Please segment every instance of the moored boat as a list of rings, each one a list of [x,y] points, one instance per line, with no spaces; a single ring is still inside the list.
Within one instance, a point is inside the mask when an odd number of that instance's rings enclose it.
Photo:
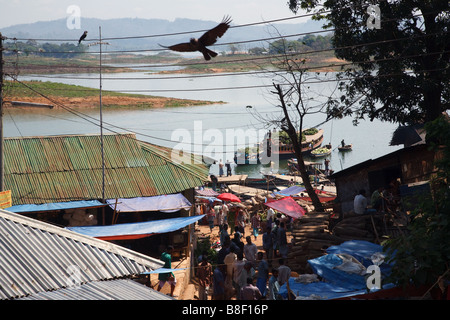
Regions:
[[[273,135],[268,133],[265,138],[265,142],[271,139],[272,144],[278,143],[278,150],[273,150],[270,155],[273,158],[277,158],[281,160],[284,160],[296,157],[294,147],[282,133],[279,133],[277,140],[273,139]],[[322,144],[324,139],[323,134],[324,133],[323,129],[310,128],[303,130],[304,138],[301,144],[301,152],[306,155],[311,153],[312,150],[319,148]]]
[[[318,158],[325,157],[331,154],[332,150],[331,149],[326,147],[321,147],[323,148],[318,148],[311,151],[311,157]]]
[[[352,149],[352,144],[348,144],[350,145],[339,146],[338,149],[340,151],[351,151]]]

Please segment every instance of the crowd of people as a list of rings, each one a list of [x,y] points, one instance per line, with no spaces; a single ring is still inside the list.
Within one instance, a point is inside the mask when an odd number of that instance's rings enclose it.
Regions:
[[[270,207],[268,210],[265,230],[261,230],[262,222],[259,215],[254,213],[250,218],[244,210],[240,209],[233,213],[235,216],[234,221],[227,219],[230,210],[226,204],[221,204],[213,207],[214,217],[210,216],[208,221],[211,232],[218,227],[219,235],[220,249],[217,253],[217,261],[212,265],[205,251],[199,258],[197,272],[199,287],[199,300],[208,299],[208,292],[213,300],[228,300],[232,299],[243,300],[257,300],[262,299],[275,300],[280,299],[278,292],[281,286],[289,279],[291,271],[285,263],[288,252],[288,242],[286,232],[286,222],[289,218],[275,213]],[[258,249],[254,241],[262,236],[262,248]],[[250,234],[245,235],[247,223],[250,227]],[[234,222],[233,229],[229,224],[230,220]]]
[[[354,212],[357,214],[367,214],[379,212],[383,212],[393,214],[397,211],[399,204],[399,183],[398,179],[393,179],[389,185],[385,186],[381,186],[374,190],[369,199],[364,189],[359,190],[358,194],[354,197]]]

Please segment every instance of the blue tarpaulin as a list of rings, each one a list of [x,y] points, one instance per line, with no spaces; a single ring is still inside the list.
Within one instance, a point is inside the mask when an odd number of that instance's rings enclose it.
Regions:
[[[153,274],[166,273],[179,271],[183,271],[187,269],[188,268],[179,268],[175,269],[165,268],[161,268],[151,271],[140,273],[143,274]]]
[[[166,195],[157,196],[149,197],[136,197],[138,198],[117,199],[117,204],[115,199],[109,199],[105,201],[111,206],[110,207],[120,212],[134,212],[155,211],[172,212],[177,211],[181,209],[188,209],[192,206],[190,202],[181,194],[170,194]]]
[[[36,204],[32,204],[16,205],[5,209],[11,212],[19,213],[24,212],[34,212],[49,211],[71,209],[79,208],[98,207],[106,205],[96,200],[84,200],[82,201],[59,202],[55,203]]]
[[[204,217],[204,215],[197,216],[176,218],[134,223],[128,223],[112,225],[100,226],[66,227],[70,230],[81,234],[105,240],[113,240],[136,239],[146,237],[154,234],[165,233],[175,231],[196,222]]]
[[[366,267],[374,263],[369,259],[373,254],[383,252],[382,246],[365,241],[353,240],[342,243],[341,245],[329,247],[326,255],[307,261],[314,273],[319,276],[322,280],[318,282],[306,283],[297,282],[296,278],[290,277],[289,282],[290,289],[296,296],[305,297],[309,297],[314,296],[321,299],[333,299],[347,297],[367,293],[367,287],[365,274],[357,274],[336,268],[341,266],[343,262],[339,254],[346,254],[353,257]],[[385,277],[390,270],[390,266],[383,262],[380,266],[382,277]],[[279,292],[282,297],[287,298],[287,286],[283,285]],[[387,284],[382,288],[389,288],[393,285]]]

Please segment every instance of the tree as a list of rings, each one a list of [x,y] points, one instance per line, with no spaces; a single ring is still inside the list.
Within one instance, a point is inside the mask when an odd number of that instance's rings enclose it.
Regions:
[[[329,117],[340,117],[352,115],[356,123],[365,117],[404,124],[428,122],[436,118],[444,111],[450,109],[450,44],[449,38],[450,16],[448,0],[420,1],[413,0],[395,1],[366,1],[332,0],[323,1],[315,0],[288,0],[289,8],[295,13],[300,9],[315,13],[314,19],[327,21],[323,28],[332,28],[334,32],[332,43],[337,57],[353,63],[340,73],[340,88],[345,92],[338,101],[328,107]],[[368,13],[369,5],[379,9],[380,16]],[[372,24],[374,17],[380,21],[380,30]]]
[[[277,47],[280,54],[272,56],[271,67],[267,72],[272,80],[273,86],[273,90],[269,92],[275,97],[277,106],[281,112],[269,119],[266,115],[262,116],[255,113],[255,117],[262,122],[268,123],[269,127],[274,126],[280,128],[288,137],[293,146],[297,160],[299,171],[305,187],[306,191],[311,199],[316,211],[322,212],[324,208],[311,184],[308,173],[305,166],[302,151],[302,134],[304,127],[305,118],[309,115],[316,113],[325,113],[327,102],[319,101],[316,98],[321,95],[317,93],[312,93],[309,87],[305,82],[318,79],[313,73],[307,72],[305,65],[305,59],[299,59],[297,54],[290,54],[289,42],[282,38],[282,41],[277,41]]]
[[[411,222],[409,226],[409,233],[403,236],[391,239],[384,244],[390,262],[393,262],[391,280],[399,285],[406,286],[412,282],[415,286],[439,284],[443,281],[450,279],[450,190],[450,124],[447,118],[442,116],[426,124],[427,136],[427,141],[431,149],[441,154],[440,159],[436,162],[437,174],[431,182],[431,194],[421,196],[422,200],[416,210],[411,214]]]

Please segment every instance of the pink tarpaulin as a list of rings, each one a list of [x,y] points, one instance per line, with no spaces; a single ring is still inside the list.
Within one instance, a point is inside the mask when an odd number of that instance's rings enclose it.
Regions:
[[[305,213],[306,212],[293,198],[289,197],[282,198],[284,199],[269,202],[265,203],[265,205],[275,210],[285,214],[292,217],[296,219],[302,217]]]

